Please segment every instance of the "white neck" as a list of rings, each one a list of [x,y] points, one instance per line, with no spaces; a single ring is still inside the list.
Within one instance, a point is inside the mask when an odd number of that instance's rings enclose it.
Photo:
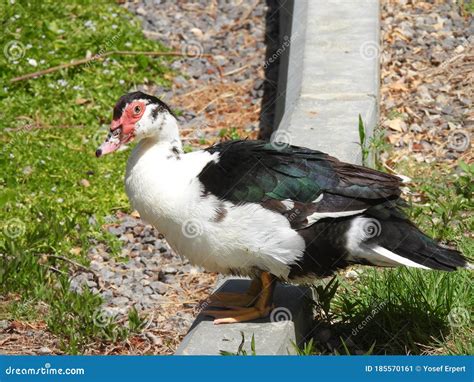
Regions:
[[[171,146],[176,147],[176,149],[182,152],[182,144],[180,139],[178,126],[175,117],[168,112],[161,112],[157,115],[153,115],[156,110],[147,106],[147,109],[141,120],[137,123],[136,130],[136,136],[137,140],[144,141],[157,145],[165,144],[166,147]]]
[[[158,129],[155,129],[156,133],[153,135],[147,138],[153,140],[155,144],[159,145],[164,144],[167,146],[172,146],[177,148],[182,153],[182,143],[179,135],[179,131],[177,121],[170,113],[164,113],[160,119],[156,121],[159,125]]]

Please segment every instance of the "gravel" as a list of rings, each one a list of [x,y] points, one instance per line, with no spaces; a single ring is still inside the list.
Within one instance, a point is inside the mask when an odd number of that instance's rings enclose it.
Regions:
[[[393,163],[409,156],[419,162],[444,162],[451,163],[459,159],[469,162],[472,158],[471,141],[474,125],[474,115],[472,111],[472,88],[474,68],[474,22],[471,14],[463,11],[461,6],[455,2],[438,2],[430,3],[423,1],[383,1],[382,6],[382,25],[383,43],[381,55],[382,61],[382,102],[381,109],[382,125],[388,130],[388,137],[396,151],[390,156]]]
[[[204,137],[211,143],[217,140],[219,131],[224,128],[238,127],[244,136],[256,137],[263,92],[259,90],[262,86],[264,75],[263,65],[265,60],[265,16],[267,9],[265,2],[210,2],[202,0],[193,2],[155,1],[126,2],[123,6],[136,14],[141,21],[145,35],[182,54],[169,66],[179,72],[172,80],[174,84],[170,90],[153,84],[143,84],[141,90],[155,94],[181,111],[179,121],[188,142],[195,144],[201,142]],[[218,118],[225,114],[225,119]]]

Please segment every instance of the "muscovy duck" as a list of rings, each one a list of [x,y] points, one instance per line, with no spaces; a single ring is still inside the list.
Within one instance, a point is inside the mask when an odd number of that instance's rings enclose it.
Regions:
[[[129,158],[125,178],[126,192],[133,206],[144,220],[155,226],[165,237],[174,250],[208,271],[253,277],[253,283],[246,294],[221,293],[212,298],[211,305],[230,308],[222,310],[206,310],[206,314],[215,317],[215,324],[245,321],[267,316],[272,308],[272,293],[276,280],[299,284],[329,275],[352,264],[360,264],[387,267],[402,266],[449,271],[472,267],[458,251],[440,246],[411,223],[401,210],[400,178],[368,168],[342,162],[324,153],[306,148],[287,145],[277,145],[263,141],[242,140],[223,142],[206,149],[184,154],[176,119],[169,107],[156,97],[139,92],[122,95],[114,109],[110,132],[105,141],[96,151],[97,157],[116,151],[122,145],[134,140],[139,141]]]

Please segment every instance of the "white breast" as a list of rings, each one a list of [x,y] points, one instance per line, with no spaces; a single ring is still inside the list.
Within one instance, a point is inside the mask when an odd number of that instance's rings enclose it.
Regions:
[[[282,278],[287,278],[289,271],[289,265],[295,263],[303,254],[305,246],[304,240],[291,228],[286,218],[253,203],[241,205],[221,201],[212,195],[203,196],[203,188],[197,177],[206,164],[212,160],[217,160],[217,155],[202,151],[181,155],[179,160],[170,154],[169,147],[140,143],[130,157],[125,181],[127,194],[133,206],[144,220],[155,226],[165,237],[170,245],[180,254],[187,257],[191,262],[208,270],[222,273],[237,272],[244,274],[251,274],[257,269],[268,271]]]

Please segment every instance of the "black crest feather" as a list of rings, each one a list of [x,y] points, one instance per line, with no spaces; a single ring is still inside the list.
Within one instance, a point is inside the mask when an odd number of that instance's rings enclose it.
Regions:
[[[158,105],[156,112],[163,111],[168,111],[172,116],[176,117],[168,105],[156,97],[139,91],[128,93],[120,97],[113,110],[113,119],[118,120],[121,116],[127,104],[139,99],[146,100],[148,104],[153,104]]]

